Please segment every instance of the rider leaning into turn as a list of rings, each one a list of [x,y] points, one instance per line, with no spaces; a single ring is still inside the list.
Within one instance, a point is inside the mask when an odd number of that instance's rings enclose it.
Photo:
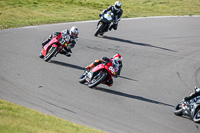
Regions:
[[[122,67],[122,63],[123,57],[119,54],[115,54],[112,58],[104,57],[100,60],[96,59],[98,60],[94,60],[96,61],[92,63],[85,68],[88,70],[89,70],[98,65],[104,63],[108,63],[110,60],[110,58],[113,62],[116,61],[119,63],[119,70],[117,72],[116,76],[113,76],[116,78],[121,75],[120,74]],[[113,79],[111,79],[105,82],[105,84],[109,86],[112,86],[113,84]]]
[[[196,87],[195,88],[195,92],[191,93],[190,96],[184,98],[184,101],[188,102],[189,101],[194,98],[198,96],[200,96],[200,88]]]
[[[42,47],[44,47],[47,43],[51,41],[52,38],[57,36],[61,34],[62,32],[62,35],[69,43],[66,48],[65,46],[64,49],[59,53],[62,54],[63,54],[67,56],[68,57],[70,57],[72,53],[71,49],[74,48],[75,45],[78,40],[79,29],[75,26],[73,26],[73,28],[72,26],[70,30],[68,30],[66,29],[60,32],[55,32],[48,37],[47,40],[42,43]]]
[[[114,15],[114,19],[113,23],[110,27],[109,29],[110,31],[113,27],[114,30],[117,30],[118,23],[121,19],[122,13],[123,15],[123,9],[122,11],[121,4],[122,6],[121,2],[117,1],[116,1],[114,5],[109,6],[107,9],[103,10],[103,12],[99,14],[100,17],[105,13],[108,11],[111,11]]]

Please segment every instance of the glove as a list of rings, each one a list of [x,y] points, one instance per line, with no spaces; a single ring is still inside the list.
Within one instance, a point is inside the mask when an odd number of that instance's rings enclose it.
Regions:
[[[52,35],[49,35],[49,39],[52,39],[54,36],[54,34],[50,34]]]
[[[85,67],[85,69],[90,70],[91,69],[91,65],[87,65],[89,66]]]
[[[185,97],[182,99],[186,102],[187,102],[191,99],[189,97]]]
[[[102,14],[100,12],[99,17],[100,17],[104,14]]]
[[[71,42],[70,40],[70,42],[67,47],[68,47],[68,49],[74,48],[74,47],[76,43],[73,39]]]

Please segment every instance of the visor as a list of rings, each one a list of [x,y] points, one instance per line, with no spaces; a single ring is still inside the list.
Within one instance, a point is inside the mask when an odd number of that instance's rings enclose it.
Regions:
[[[116,8],[119,9],[122,7],[120,6],[115,5]]]
[[[116,70],[119,66],[119,65],[118,61],[114,60],[113,61],[113,66]]]
[[[78,35],[77,34],[71,33],[71,37],[76,38],[78,38]]]

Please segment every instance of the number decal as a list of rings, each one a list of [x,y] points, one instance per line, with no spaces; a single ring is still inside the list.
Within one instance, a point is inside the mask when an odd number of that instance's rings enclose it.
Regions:
[[[62,36],[59,40],[59,42],[62,44],[60,45],[64,45],[66,42],[64,38],[63,40]]]
[[[110,65],[109,69],[113,74],[115,71],[115,69],[111,66]]]

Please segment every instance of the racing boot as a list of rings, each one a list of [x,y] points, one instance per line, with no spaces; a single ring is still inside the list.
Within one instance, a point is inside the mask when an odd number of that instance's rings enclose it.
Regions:
[[[71,57],[72,52],[68,51],[65,55],[68,57]]]
[[[111,79],[107,81],[104,83],[110,87],[113,85],[113,79]]]
[[[64,54],[68,57],[71,57],[72,52],[70,48],[69,50],[67,47],[66,52],[66,54]]]

